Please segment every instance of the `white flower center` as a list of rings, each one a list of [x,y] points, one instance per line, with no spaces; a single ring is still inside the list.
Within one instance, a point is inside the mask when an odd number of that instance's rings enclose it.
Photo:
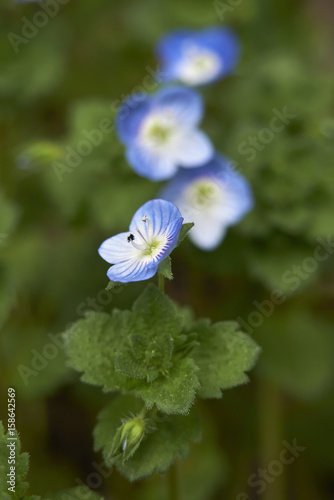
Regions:
[[[208,210],[221,203],[222,197],[222,191],[221,187],[217,183],[210,179],[203,178],[193,182],[186,190],[185,193],[185,200],[187,205],[194,208],[198,210]]]
[[[183,57],[178,69],[179,76],[182,81],[190,85],[195,85],[203,83],[215,77],[221,69],[222,63],[219,57],[214,52],[204,49],[199,48],[193,45],[191,46],[188,45],[184,52]]]
[[[144,121],[141,127],[140,135],[143,142],[148,148],[156,150],[166,149],[174,137],[177,127],[176,119],[174,113],[170,110],[165,110],[163,111],[151,113]]]
[[[127,238],[129,244],[131,244],[138,252],[137,257],[142,260],[148,263],[153,261],[160,256],[167,246],[168,240],[166,236],[161,234],[157,235],[153,235],[153,228],[152,223],[145,215],[142,219],[147,225],[147,230],[145,236],[142,231],[137,227],[134,233],[130,233]]]

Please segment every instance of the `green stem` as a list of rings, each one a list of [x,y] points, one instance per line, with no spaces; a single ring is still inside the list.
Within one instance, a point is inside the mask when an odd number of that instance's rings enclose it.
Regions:
[[[178,467],[176,462],[174,462],[170,468],[169,471],[168,475],[169,491],[169,499],[172,500],[180,500],[181,498],[179,489],[178,472]]]
[[[259,416],[260,446],[261,454],[260,458],[261,464],[261,468],[268,470],[268,466],[275,460],[278,460],[282,449],[282,442],[284,439],[284,411],[282,394],[279,389],[267,382],[262,380],[260,387]],[[281,474],[275,477],[273,482],[269,483],[263,495],[263,500],[282,500],[285,496],[285,480],[287,471],[283,470]]]
[[[158,282],[159,290],[164,293],[164,276],[160,273],[158,273]]]
[[[144,406],[138,415],[138,418],[143,419],[145,418],[147,412],[147,408],[148,407]]]

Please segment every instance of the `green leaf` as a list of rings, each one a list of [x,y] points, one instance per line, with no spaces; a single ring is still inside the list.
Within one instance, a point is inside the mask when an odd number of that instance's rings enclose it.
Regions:
[[[190,230],[194,227],[194,223],[184,223],[182,226],[179,237],[177,247],[182,242],[187,235]]]
[[[177,314],[177,311],[173,302],[169,299],[154,286],[150,284],[140,297],[135,301],[132,314],[124,329],[123,337],[126,337],[123,349],[116,355],[115,364],[116,371],[120,372],[135,378],[147,379],[150,383],[161,374],[167,374],[167,370],[172,366],[171,360],[173,349],[173,339],[178,337],[181,327],[181,320]]]
[[[133,306],[133,313],[132,320],[128,327],[134,331],[150,337],[155,337],[168,332],[174,340],[178,337],[182,327],[182,320],[175,305],[172,300],[168,298],[165,294],[159,291],[156,286],[149,284],[139,298],[135,302]]]
[[[110,280],[107,285],[105,289],[108,291],[112,291],[112,292],[118,289],[118,290],[124,288],[127,284],[122,283],[118,282],[115,282]]]
[[[217,425],[221,422],[215,422],[214,416],[206,412],[201,414],[201,429],[202,435],[201,442],[192,447],[186,460],[177,464],[179,489],[182,500],[206,500],[216,498],[217,491],[221,490],[228,481],[229,475],[229,461],[222,448],[221,444],[217,438]],[[156,473],[150,480],[143,482],[142,486],[135,500],[169,500],[169,491],[163,478]]]
[[[168,374],[168,370],[172,365],[171,360],[173,349],[173,345],[172,336],[165,334],[150,339],[144,335],[133,334],[128,337],[129,345],[121,352],[116,355],[115,366],[116,370],[129,376],[134,378],[147,379],[147,382],[151,382],[157,378],[160,373]]]
[[[158,266],[158,272],[168,279],[171,280],[173,279],[173,276],[171,264],[171,259],[169,255],[167,258],[160,262],[160,263]]]
[[[118,391],[125,387],[129,387],[128,380],[124,375],[115,373],[114,361],[117,352],[122,350],[124,345],[125,339],[122,334],[124,326],[124,322],[130,313],[126,311],[121,312],[115,309],[111,315],[104,313],[87,313],[86,318],[76,322],[69,330],[64,333],[65,347],[66,352],[69,358],[69,366],[83,373],[82,378],[83,381],[94,385],[101,385],[105,391]]]
[[[26,491],[29,485],[25,480],[29,469],[29,457],[28,453],[20,453],[21,447],[19,436],[15,430],[13,437],[5,434],[3,425],[0,421],[0,491],[4,496],[0,498],[6,499],[13,498],[13,495],[8,494],[7,474],[9,474],[11,464],[8,464],[9,450],[8,444],[13,443],[15,444],[15,491],[14,498],[19,499]],[[14,440],[7,440],[12,437],[17,439]]]
[[[125,414],[141,412],[142,404],[138,399],[130,396],[125,396],[116,399],[100,413],[97,426],[94,431],[95,451],[102,450],[105,461],[110,466],[115,465],[119,472],[131,481],[137,480],[151,475],[156,471],[160,473],[165,472],[174,460],[178,457],[184,460],[187,456],[190,448],[190,442],[200,440],[200,429],[197,415],[193,410],[188,416],[163,416],[155,420],[155,431],[146,435],[132,457],[125,461],[121,456],[117,457],[112,456],[114,438]]]
[[[154,404],[163,412],[169,414],[181,413],[186,414],[193,403],[195,398],[196,392],[200,385],[197,375],[197,367],[192,359],[186,358],[178,360],[173,366],[166,377],[157,379],[153,384],[146,384],[141,386],[140,395],[144,400],[148,408],[152,408]]]
[[[198,392],[198,396],[204,398],[221,398],[221,391],[247,382],[248,378],[245,372],[249,370],[254,366],[260,350],[254,341],[246,334],[238,330],[238,324],[234,322],[220,322],[210,326],[209,320],[201,320],[192,328],[197,334],[197,341],[201,344],[193,349],[192,356],[196,364],[199,368],[198,376],[201,386]]]
[[[153,285],[149,285],[133,305],[133,313],[125,328],[123,334],[127,334],[131,344],[135,332],[136,343],[129,348],[132,353],[132,357],[121,355],[121,361],[117,358],[116,369],[128,375],[132,369],[132,377],[136,373],[137,377],[145,378],[143,367],[146,366],[146,379],[152,381],[150,385],[143,380],[134,388],[135,392],[143,398],[149,408],[156,404],[159,409],[167,413],[187,413],[194,400],[199,383],[196,374],[197,368],[191,359],[183,360],[178,356],[172,357],[172,342],[178,347],[188,338],[181,335],[182,319],[174,303]],[[126,372],[123,371],[127,362]],[[130,360],[132,365],[130,369]]]
[[[153,285],[149,285],[140,297],[135,301],[132,312],[115,310],[112,315],[101,313],[91,313],[83,320],[79,320],[65,335],[65,349],[70,359],[69,364],[76,370],[83,372],[82,380],[89,383],[102,386],[105,391],[114,391],[131,392],[143,398],[149,408],[156,404],[159,409],[167,413],[187,413],[194,400],[199,383],[196,374],[197,368],[193,360],[183,357],[193,347],[193,338],[181,333],[183,320],[173,302],[169,299]]]

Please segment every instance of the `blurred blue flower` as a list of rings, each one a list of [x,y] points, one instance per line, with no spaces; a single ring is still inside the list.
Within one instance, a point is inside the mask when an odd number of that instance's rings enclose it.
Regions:
[[[231,73],[238,62],[240,55],[240,46],[239,41],[234,32],[228,29],[216,27],[200,31],[186,30],[179,30],[172,32],[164,37],[157,46],[157,56],[161,65],[161,73],[167,81],[174,80],[178,80],[189,86],[207,84]]]
[[[107,275],[110,280],[124,283],[149,279],[157,272],[159,263],[169,255],[176,246],[183,221],[181,214],[177,207],[168,201],[157,199],[145,203],[135,214],[131,222],[129,232],[124,232],[110,238],[103,242],[98,251],[101,257],[113,266],[109,268]]]
[[[116,122],[118,135],[127,148],[126,155],[128,162],[137,173],[154,181],[164,180],[172,177],[177,171],[179,166],[187,168],[198,167],[210,160],[214,154],[213,146],[207,136],[201,131],[197,127],[203,116],[203,102],[201,96],[193,90],[182,87],[175,87],[162,90],[152,96],[147,96],[139,98],[132,96],[121,105]]]
[[[248,181],[234,170],[228,160],[221,156],[217,156],[204,166],[195,170],[187,171],[182,169],[172,181],[161,192],[161,198],[171,201],[179,208],[185,222],[194,222],[195,225],[189,235],[194,244],[200,248],[207,251],[213,250],[220,245],[229,226],[238,223],[243,216],[253,208],[253,197]]]

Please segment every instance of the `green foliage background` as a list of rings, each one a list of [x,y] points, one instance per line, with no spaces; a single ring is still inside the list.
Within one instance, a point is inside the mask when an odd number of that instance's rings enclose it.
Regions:
[[[245,0],[231,8],[228,0],[214,3],[197,0],[124,0],[71,0],[26,44],[21,44],[16,55],[7,34],[22,35],[23,17],[31,21],[39,6],[35,4],[18,5],[6,0],[0,6],[0,155],[1,167],[0,206],[0,315],[1,335],[0,374],[1,400],[4,418],[7,387],[14,386],[17,392],[17,424],[24,451],[31,453],[29,478],[32,492],[43,496],[51,490],[73,487],[76,477],[84,482],[102,456],[93,453],[92,431],[98,411],[110,401],[110,395],[79,382],[79,377],[67,367],[64,352],[51,338],[90,309],[108,312],[114,307],[128,309],[146,284],[131,284],[105,296],[107,264],[95,252],[104,239],[126,228],[135,209],[158,193],[160,185],[136,176],[125,162],[123,149],[112,131],[103,135],[103,141],[59,182],[51,162],[63,162],[69,146],[75,149],[86,131],[97,129],[102,119],[114,119],[116,104],[131,92],[142,89],[145,76],[157,67],[152,48],[162,34],[179,27],[202,28],[213,24],[233,26],[243,41],[243,58],[234,75],[202,90],[208,108],[203,125],[218,149],[230,157],[251,183],[256,201],[255,210],[230,232],[221,247],[213,253],[203,253],[186,240],[173,255],[174,281],[167,285],[167,293],[182,305],[191,305],[198,318],[205,316],[217,321],[239,319],[263,349],[250,384],[224,393],[224,399],[202,402],[199,409],[204,430],[201,444],[194,444],[188,459],[179,466],[184,499],[232,499],[244,492],[255,498],[255,489],[246,484],[249,476],[278,457],[284,440],[306,446],[306,451],[265,490],[270,500],[332,498],[334,458],[334,369],[333,302],[334,294],[333,249],[321,252],[327,256],[313,268],[309,262],[320,242],[334,237],[333,102],[333,41],[330,28],[334,18],[331,1]],[[150,500],[165,495],[165,475],[129,485],[115,470],[98,491],[102,494]],[[274,110],[285,109],[296,117],[252,158],[239,145],[269,126]],[[285,296],[279,305],[271,299],[274,289]],[[267,300],[261,322],[253,315]]]

